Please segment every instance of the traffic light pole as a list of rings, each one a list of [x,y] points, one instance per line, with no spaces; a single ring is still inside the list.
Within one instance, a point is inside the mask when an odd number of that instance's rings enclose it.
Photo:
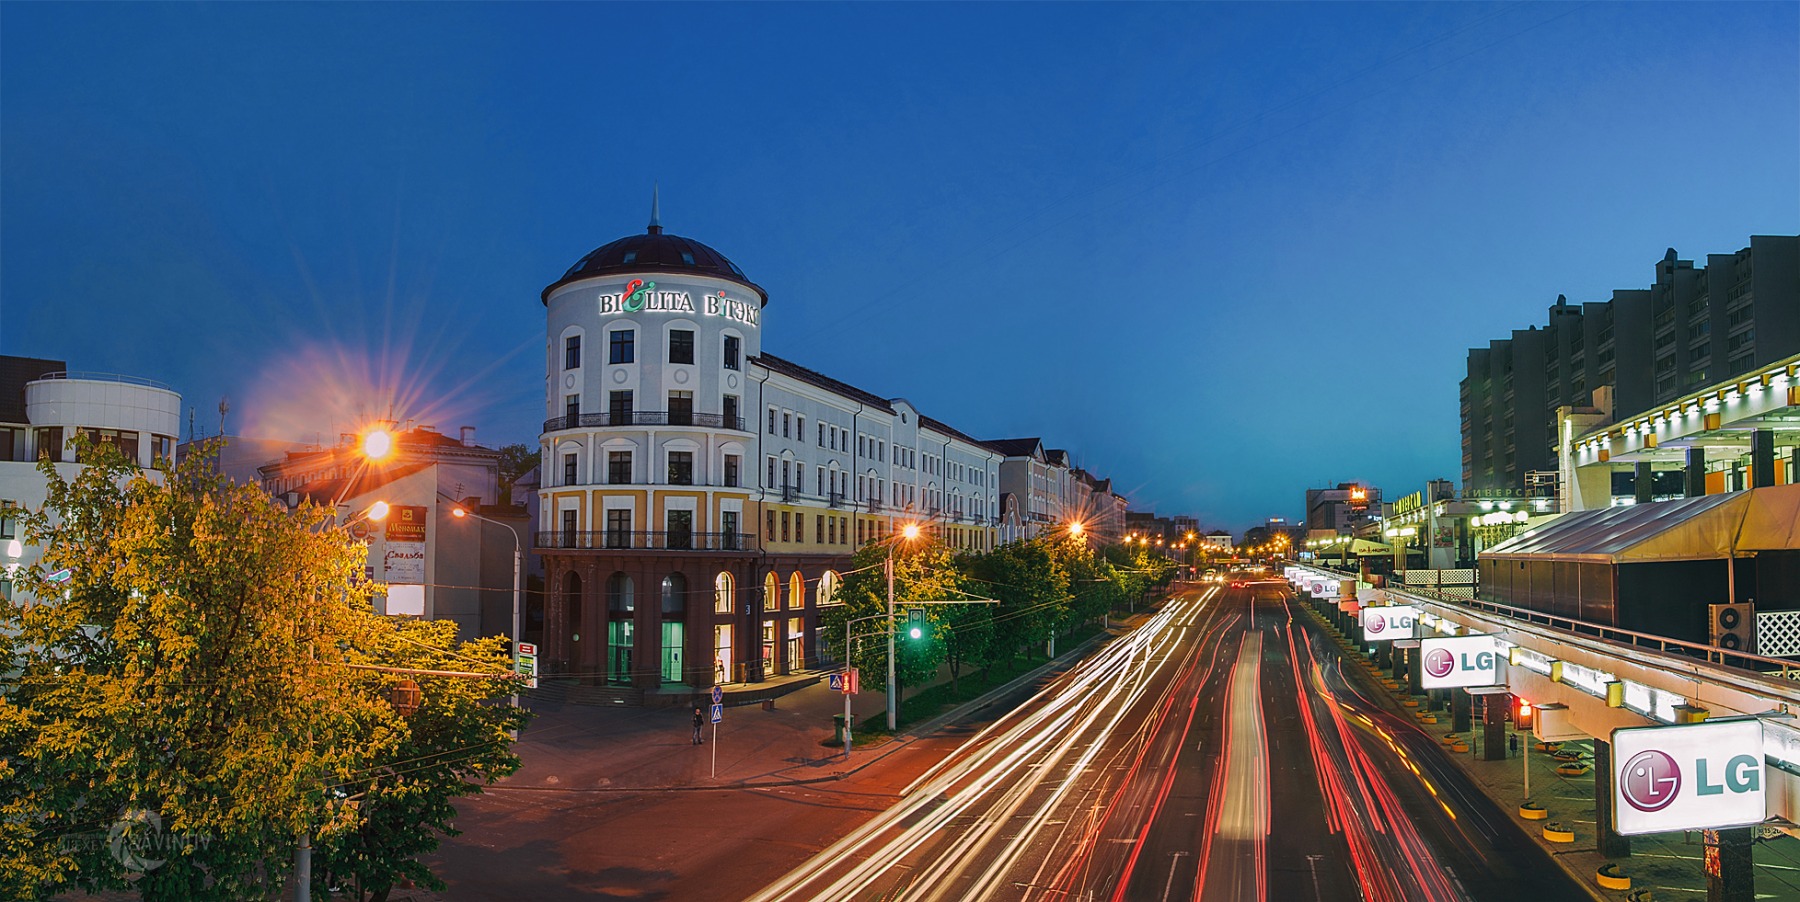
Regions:
[[[885,688],[886,698],[886,718],[888,730],[892,733],[897,729],[897,695],[895,687],[896,665],[895,656],[896,652],[895,637],[897,626],[894,620],[894,602],[895,596],[893,558],[891,547],[885,563],[885,571],[887,587],[887,618],[889,625],[887,633],[887,667]]]

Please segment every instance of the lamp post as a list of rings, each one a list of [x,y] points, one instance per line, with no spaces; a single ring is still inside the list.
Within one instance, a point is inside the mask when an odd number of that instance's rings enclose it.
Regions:
[[[512,567],[512,607],[511,630],[513,670],[517,674],[519,661],[519,645],[521,641],[521,575],[522,549],[516,531],[510,526],[467,510],[458,505],[451,508],[453,518],[471,518],[505,528],[513,542]],[[512,707],[519,708],[519,697],[515,680],[511,703]],[[516,729],[512,734],[512,740],[518,738]]]
[[[897,716],[898,696],[895,685],[896,673],[895,610],[894,545],[890,543],[885,563],[885,573],[887,585],[887,615],[889,626],[887,633],[887,663],[886,690],[887,728],[891,732],[897,728]],[[903,528],[901,537],[909,541],[919,536],[919,525],[909,523]]]

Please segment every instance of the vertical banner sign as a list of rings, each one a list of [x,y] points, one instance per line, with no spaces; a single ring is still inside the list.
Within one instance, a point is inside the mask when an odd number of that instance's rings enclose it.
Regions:
[[[383,567],[383,580],[391,584],[421,585],[425,583],[426,516],[427,508],[423,506],[393,506],[385,523],[385,547]]]
[[[1759,824],[1766,818],[1765,781],[1762,724],[1753,717],[1685,725],[1621,728],[1612,731],[1615,830],[1624,836],[1685,830],[1710,830]]]
[[[1362,608],[1363,640],[1370,642],[1390,641],[1396,639],[1411,639],[1417,614],[1416,608],[1409,605],[1387,605]]]
[[[1421,640],[1421,687],[1427,689],[1457,688],[1499,685],[1503,682],[1500,669],[1504,658],[1503,651],[1490,635],[1428,638]]]

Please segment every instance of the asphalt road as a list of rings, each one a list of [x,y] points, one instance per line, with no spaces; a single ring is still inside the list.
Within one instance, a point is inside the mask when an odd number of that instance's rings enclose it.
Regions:
[[[1424,731],[1381,705],[1341,669],[1336,645],[1278,582],[1192,590],[1171,601],[1157,616],[1062,675],[1016,711],[992,724],[904,789],[898,803],[868,820],[756,895],[756,899],[1067,899],[1344,900],[1565,899],[1585,896],[1503,812],[1473,788]]]

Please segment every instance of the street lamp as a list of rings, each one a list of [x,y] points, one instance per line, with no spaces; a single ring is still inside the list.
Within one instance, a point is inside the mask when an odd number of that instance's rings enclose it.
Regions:
[[[519,665],[519,644],[521,640],[521,569],[522,551],[517,533],[511,526],[466,510],[460,506],[451,506],[452,516],[459,519],[471,517],[504,528],[508,533],[514,544],[512,560],[513,569],[512,592],[512,613],[511,630],[513,669],[517,674]],[[520,707],[516,679],[510,704],[515,708]],[[517,731],[513,731],[512,739],[517,740]]]
[[[890,542],[885,564],[885,573],[887,584],[887,613],[889,628],[887,632],[887,669],[886,692],[887,726],[891,733],[897,728],[897,713],[898,695],[895,690],[896,666],[895,656],[896,652],[895,635],[897,624],[894,619],[895,585],[893,559],[895,545]],[[902,528],[901,537],[908,541],[916,539],[921,532],[917,523],[909,523]]]

